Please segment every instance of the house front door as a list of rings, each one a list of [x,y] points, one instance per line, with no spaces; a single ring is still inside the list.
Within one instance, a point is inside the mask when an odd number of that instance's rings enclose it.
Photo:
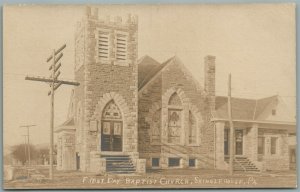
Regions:
[[[243,155],[243,130],[236,130],[235,133],[236,144],[235,145],[235,154],[238,155]]]
[[[104,151],[122,151],[122,122],[120,121],[103,121],[102,125],[101,138],[101,150]]]
[[[78,152],[76,152],[76,170],[80,170],[80,157]]]

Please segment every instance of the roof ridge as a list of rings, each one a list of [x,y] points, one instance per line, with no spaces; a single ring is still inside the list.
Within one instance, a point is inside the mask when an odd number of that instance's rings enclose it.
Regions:
[[[149,82],[164,68],[166,67],[169,62],[170,64],[170,61],[174,60],[174,56],[161,63],[159,63],[159,65],[155,67],[149,72],[147,76],[145,76],[145,77],[141,83],[142,86],[137,89],[140,90]],[[154,74],[150,73],[154,70],[158,70],[157,69],[159,70]],[[148,77],[152,76],[151,75],[153,76],[149,79],[148,78]],[[146,82],[145,84],[143,83]]]
[[[146,54],[145,55],[138,59],[137,61],[138,65],[140,62],[141,64],[143,60],[147,58],[148,58],[154,61],[159,64],[161,64],[161,63],[157,61],[157,60],[150,56]]]

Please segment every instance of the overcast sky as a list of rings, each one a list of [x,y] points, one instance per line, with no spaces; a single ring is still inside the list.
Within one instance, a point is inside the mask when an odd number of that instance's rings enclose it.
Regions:
[[[115,16],[130,13],[138,15],[139,19],[138,46],[139,58],[147,54],[161,63],[176,54],[203,86],[203,58],[208,54],[216,56],[216,90],[218,95],[227,95],[227,75],[232,72],[232,95],[237,97],[260,98],[278,94],[284,98],[286,102],[294,104],[296,95],[295,86],[295,10],[293,6],[286,4],[279,4],[275,5],[243,5],[235,6],[227,5],[195,6],[127,6],[99,7],[99,14]],[[48,65],[45,61],[52,51],[65,43],[67,44],[62,61],[61,77],[68,80],[73,80],[74,56],[74,35],[76,24],[84,15],[84,6],[14,6],[4,8],[4,75],[4,138],[5,144],[16,144],[24,141],[22,135],[26,133],[24,128],[19,128],[20,125],[33,124],[38,125],[31,129],[31,142],[36,143],[45,143],[49,141],[50,99],[47,95],[50,86],[43,83],[24,80],[26,74],[44,76],[49,76]],[[65,121],[72,86],[61,86],[55,96],[55,124],[58,125]],[[295,112],[295,106],[290,109]]]

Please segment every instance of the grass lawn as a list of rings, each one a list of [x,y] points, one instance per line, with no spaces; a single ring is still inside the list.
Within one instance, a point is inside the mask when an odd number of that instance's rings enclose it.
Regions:
[[[146,174],[140,175],[133,174],[127,175],[115,175],[111,174],[105,175],[97,175],[93,173],[85,173],[77,171],[55,171],[53,181],[46,178],[38,179],[28,179],[20,177],[12,181],[4,181],[4,188],[9,189],[43,189],[47,188],[58,189],[77,189],[92,188],[96,189],[119,188],[277,188],[296,188],[296,171],[275,172],[253,173],[246,173],[242,172],[229,175],[227,171],[186,169],[173,169],[171,170],[148,170]],[[47,176],[48,174],[48,169],[43,169],[39,171],[39,174]]]

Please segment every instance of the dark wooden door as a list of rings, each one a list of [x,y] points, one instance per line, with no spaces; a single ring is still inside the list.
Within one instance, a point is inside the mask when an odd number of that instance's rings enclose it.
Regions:
[[[243,131],[241,130],[236,130],[235,133],[236,142],[235,149],[236,155],[243,155]]]
[[[80,157],[78,152],[76,152],[76,170],[80,170]]]
[[[120,121],[102,121],[101,140],[101,150],[104,151],[122,151],[122,122]]]

